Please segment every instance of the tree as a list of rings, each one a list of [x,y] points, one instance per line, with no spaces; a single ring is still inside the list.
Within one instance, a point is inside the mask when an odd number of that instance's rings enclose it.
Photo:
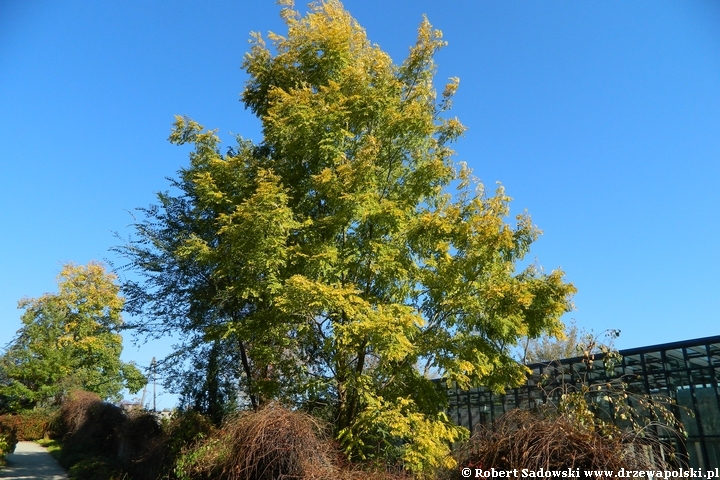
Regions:
[[[0,386],[0,394],[6,407],[14,410],[56,404],[72,389],[82,389],[94,392],[107,399],[116,399],[124,387],[135,393],[145,385],[146,380],[134,364],[121,362],[122,339],[118,331],[122,323],[121,312],[124,302],[113,274],[107,273],[101,264],[92,262],[85,266],[65,264],[58,278],[59,293],[42,295],[39,299],[27,298],[19,301],[19,308],[25,309],[22,319],[23,326],[2,357],[3,382]]]
[[[244,399],[239,383],[241,369],[237,361],[237,353],[232,342],[217,339],[209,343],[204,343],[192,348],[180,349],[164,361],[163,369],[166,373],[164,385],[169,391],[180,394],[179,407],[184,410],[193,410],[206,415],[219,427],[225,415],[235,413]]]
[[[520,360],[525,364],[551,361],[574,357],[579,354],[577,348],[580,338],[584,336],[578,328],[574,320],[568,325],[566,325],[562,336],[554,336],[544,335],[538,338],[526,338],[520,356]]]
[[[288,7],[281,12],[289,30],[285,37],[270,33],[271,47],[256,33],[243,65],[250,77],[242,94],[243,103],[262,121],[264,139],[259,145],[242,139],[223,155],[216,135],[188,118],[177,117],[170,141],[194,146],[189,165],[173,183],[180,195],[159,194],[159,205],[144,210],[147,219],[135,226],[139,238],[117,249],[145,280],[125,284],[130,308],[158,327],[153,333],[171,328],[207,342],[234,338],[242,359],[244,387],[255,404],[278,398],[330,412],[338,437],[351,457],[399,459],[418,475],[449,461],[448,445],[465,434],[444,415],[445,396],[428,377],[431,370],[464,388],[481,384],[500,390],[524,380],[525,368],[513,360],[510,351],[521,337],[561,333],[560,316],[569,309],[574,288],[559,270],[547,274],[534,265],[518,272],[516,267],[540,232],[526,215],[518,215],[514,225],[506,224],[510,199],[501,187],[488,196],[465,165],[453,163],[451,145],[465,130],[457,118],[444,118],[460,81],[452,78],[439,98],[433,86],[434,55],[444,44],[440,34],[424,19],[408,58],[399,66],[366,38],[365,32],[336,0],[314,4],[306,17]]]
[[[565,328],[563,336],[554,336],[544,335],[538,338],[526,338],[523,346],[521,363],[531,363],[550,362],[585,355],[606,354],[614,350],[614,340],[620,336],[620,330],[614,329],[608,329],[598,335],[579,328],[573,319]]]

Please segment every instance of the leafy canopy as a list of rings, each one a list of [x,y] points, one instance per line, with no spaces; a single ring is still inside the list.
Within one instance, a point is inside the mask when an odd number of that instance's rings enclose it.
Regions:
[[[107,399],[116,399],[124,387],[135,393],[145,385],[146,379],[133,364],[120,361],[122,339],[118,332],[123,320],[120,314],[125,300],[118,295],[119,287],[115,282],[116,276],[107,272],[101,264],[92,262],[85,266],[65,264],[58,278],[58,293],[44,295],[38,298],[27,298],[19,301],[19,307],[25,310],[22,319],[23,326],[0,360],[4,377],[0,387],[0,397],[6,408],[14,410],[56,404],[72,389],[82,389],[94,392]]]
[[[569,309],[574,288],[558,269],[547,274],[537,267],[516,268],[540,233],[525,213],[508,225],[509,199],[501,186],[489,196],[464,164],[453,163],[451,144],[466,130],[457,118],[445,116],[460,80],[452,78],[439,96],[433,84],[435,53],[446,44],[425,18],[406,61],[395,65],[336,0],[314,4],[304,17],[289,6],[281,11],[288,28],[287,36],[253,34],[252,46],[242,65],[249,75],[241,100],[262,122],[263,140],[258,145],[238,137],[238,144],[222,154],[217,136],[188,118],[177,117],[170,139],[172,143],[194,145],[189,164],[172,184],[180,194],[159,194],[159,204],[144,210],[147,220],[136,225],[138,238],[117,249],[145,280],[125,284],[130,310],[146,319],[136,327],[151,333],[178,331],[191,342],[235,341],[243,367],[243,386],[254,406],[275,398],[291,402],[330,417],[349,456],[401,461],[419,474],[450,463],[448,445],[465,434],[444,415],[445,399],[429,377],[437,375],[464,388],[480,384],[500,389],[523,381],[526,369],[513,360],[510,350],[521,337],[561,333],[560,316]]]

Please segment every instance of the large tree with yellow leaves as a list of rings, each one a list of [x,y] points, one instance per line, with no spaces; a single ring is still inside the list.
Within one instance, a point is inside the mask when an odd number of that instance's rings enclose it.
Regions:
[[[525,368],[514,361],[509,351],[521,337],[560,333],[560,316],[569,309],[574,288],[558,270],[547,274],[534,266],[519,271],[515,268],[539,233],[525,214],[508,225],[509,201],[502,188],[488,195],[462,163],[454,163],[450,146],[465,130],[459,119],[446,116],[459,81],[452,78],[439,96],[433,87],[434,55],[444,44],[440,33],[423,19],[407,60],[397,65],[367,35],[337,0],[314,4],[304,17],[288,6],[281,12],[289,30],[285,36],[269,34],[270,45],[257,33],[243,64],[250,77],[242,94],[243,103],[262,121],[264,139],[259,145],[243,140],[223,154],[216,135],[188,118],[177,118],[171,138],[172,143],[194,145],[189,164],[174,183],[181,195],[160,194],[160,204],[145,210],[148,220],[137,225],[139,239],[118,249],[145,280],[125,284],[130,307],[147,322],[136,326],[154,331],[175,330],[193,339],[235,341],[245,389],[254,406],[278,398],[324,414],[334,422],[338,438],[350,456],[396,458],[418,474],[449,462],[448,445],[466,434],[443,414],[445,399],[430,378],[437,375],[464,388],[481,384],[500,389],[523,381]]]

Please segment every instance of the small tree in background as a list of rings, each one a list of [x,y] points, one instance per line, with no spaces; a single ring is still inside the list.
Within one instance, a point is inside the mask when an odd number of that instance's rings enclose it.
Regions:
[[[92,262],[85,266],[65,264],[58,278],[58,293],[44,295],[38,298],[23,299],[19,303],[19,308],[25,309],[22,319],[23,326],[1,359],[3,375],[0,392],[6,410],[14,410],[59,404],[63,396],[73,389],[83,389],[96,393],[105,399],[117,399],[122,389],[127,388],[133,393],[139,391],[147,381],[134,364],[121,362],[122,339],[118,332],[122,324],[121,311],[125,301],[120,295],[115,275],[107,272],[101,264]]]
[[[577,347],[582,335],[574,320],[570,324],[565,326],[562,336],[556,336],[544,335],[538,338],[525,338],[522,344],[522,348],[519,352],[518,356],[521,363],[527,364],[552,361],[566,358],[570,358],[578,355]]]
[[[587,353],[598,354],[614,351],[614,340],[620,335],[620,330],[614,329],[609,329],[597,335],[578,327],[574,319],[564,327],[563,335],[543,335],[537,338],[526,337],[523,341],[517,357],[524,364],[549,362],[581,356]],[[599,337],[604,337],[603,341],[599,341]]]

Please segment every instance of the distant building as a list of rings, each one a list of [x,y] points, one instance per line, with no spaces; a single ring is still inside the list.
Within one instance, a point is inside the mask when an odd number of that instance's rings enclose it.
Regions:
[[[527,365],[532,371],[525,385],[515,389],[510,389],[503,395],[494,394],[484,387],[463,391],[448,385],[449,414],[456,423],[472,430],[477,426],[489,424],[509,410],[516,408],[527,408],[544,403],[553,390],[552,386],[540,388],[539,383],[548,378],[557,385],[563,382],[567,385],[579,384],[583,379],[590,384],[603,384],[621,379],[632,393],[661,395],[674,400],[677,406],[672,408],[676,418],[682,422],[689,436],[684,442],[677,439],[668,439],[679,453],[689,459],[688,466],[708,468],[720,467],[720,391],[718,385],[720,378],[720,336],[710,337],[652,346],[620,350],[623,360],[607,373],[601,355],[596,355],[592,368],[588,368],[583,358],[573,358],[552,362]]]
[[[119,406],[123,411],[128,413],[134,411],[143,409],[143,407],[141,403],[137,401],[122,400],[119,404]]]

